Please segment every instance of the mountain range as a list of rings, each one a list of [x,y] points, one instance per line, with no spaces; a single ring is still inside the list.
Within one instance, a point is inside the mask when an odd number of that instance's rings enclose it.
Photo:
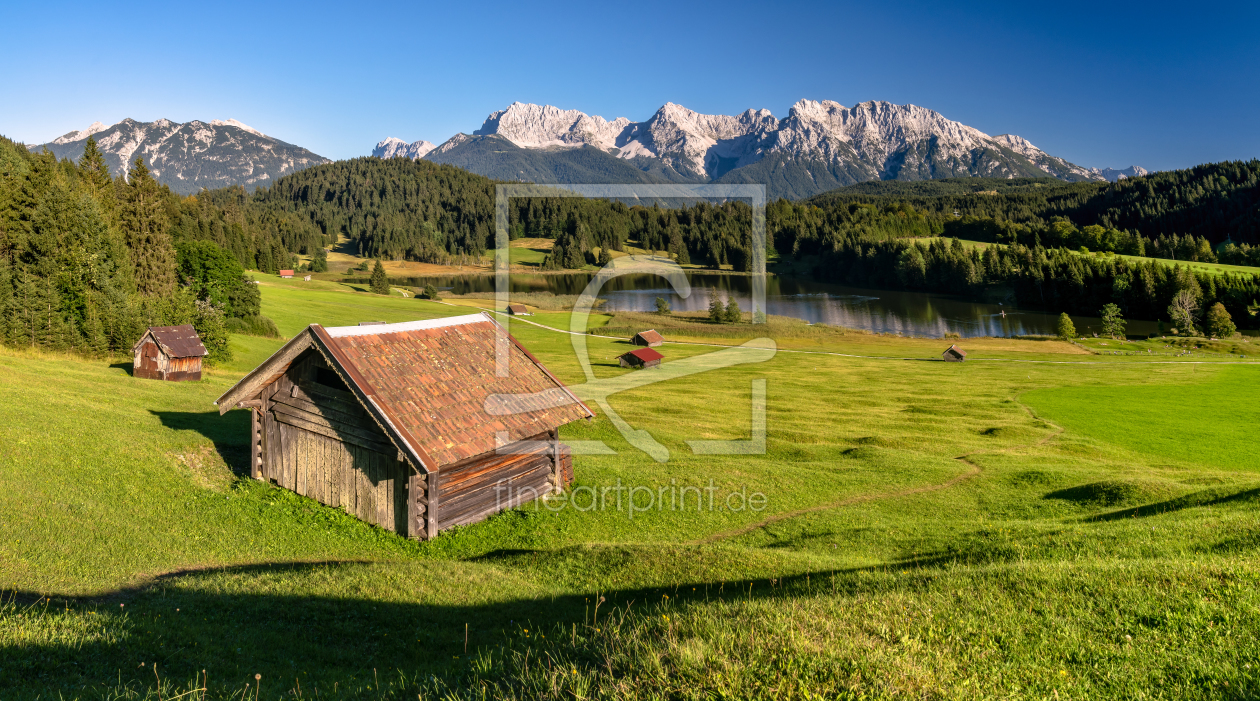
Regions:
[[[767,183],[770,197],[804,198],[828,190],[870,180],[920,180],[953,177],[1053,177],[1068,181],[1113,180],[1147,173],[1137,166],[1122,170],[1086,168],[1046,153],[1025,139],[1011,134],[991,136],[923,107],[870,100],[848,108],[834,101],[800,100],[781,121],[766,110],[748,110],[738,115],[706,115],[669,102],[646,121],[635,122],[623,117],[611,121],[579,111],[519,102],[491,114],[473,134],[458,134],[435,148],[427,140],[409,144],[393,137],[379,143],[373,154],[385,157],[400,155],[451,164],[497,179],[539,182],[602,182]]]
[[[201,189],[242,185],[252,189],[269,184],[282,176],[314,165],[332,162],[308,150],[267,135],[235,120],[193,121],[181,124],[163,118],[148,123],[125,119],[109,127],[97,121],[83,130],[68,133],[48,143],[29,147],[33,151],[49,150],[59,158],[80,159],[88,136],[94,137],[112,174],[116,176],[126,171],[137,156],[142,156],[156,179],[180,194],[193,194]]]

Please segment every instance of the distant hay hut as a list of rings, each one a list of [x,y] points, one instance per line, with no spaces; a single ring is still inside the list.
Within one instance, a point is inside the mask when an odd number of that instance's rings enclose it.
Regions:
[[[967,355],[965,351],[955,345],[952,345],[942,353],[942,359],[947,362],[964,362]]]
[[[511,304],[507,306],[507,314],[515,316],[524,316],[531,315],[528,311],[526,306],[522,304]]]
[[[308,275],[304,276],[303,281],[307,282],[311,282],[312,277],[311,275]]]
[[[362,520],[410,538],[428,539],[449,528],[478,522],[496,513],[564,489],[573,479],[571,450],[559,441],[558,428],[575,420],[594,418],[591,411],[487,313],[431,320],[328,328],[313,323],[216,401],[221,414],[235,408],[251,409],[250,469],[252,478],[267,481],[338,508]],[[500,375],[495,365],[501,338],[507,338],[507,375]]]
[[[633,344],[638,346],[655,347],[662,345],[664,342],[663,336],[653,329],[640,332],[635,335],[632,340]]]
[[[149,327],[133,347],[133,377],[169,381],[196,381],[201,379],[202,359],[208,352],[192,325]]]
[[[287,270],[279,270],[279,277],[287,279],[294,277],[294,271],[286,269]]]
[[[628,368],[647,368],[659,366],[664,357],[658,352],[649,348],[642,348],[622,354],[618,359],[621,366]]]

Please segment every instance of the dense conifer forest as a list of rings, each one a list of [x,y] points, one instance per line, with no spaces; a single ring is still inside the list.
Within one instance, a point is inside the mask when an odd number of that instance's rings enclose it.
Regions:
[[[182,197],[157,184],[139,159],[125,177],[111,179],[93,143],[78,163],[29,152],[19,144],[0,138],[0,337],[5,343],[98,352],[128,350],[146,325],[195,323],[215,358],[227,357],[226,330],[266,328],[247,269],[270,273],[297,265],[298,253],[311,256],[310,269],[326,270],[325,249],[341,239],[363,257],[447,264],[481,258],[493,244],[495,182],[449,165],[403,159],[361,158],[308,168],[251,194],[239,186]],[[1211,274],[1179,265],[1182,260],[1260,266],[1260,161],[1212,164],[1112,183],[1066,183],[1050,179],[974,179],[864,183],[799,202],[777,201],[766,206],[769,252],[822,280],[872,287],[978,296],[999,286],[1014,292],[1019,304],[1089,316],[1113,302],[1129,317],[1169,320],[1171,300],[1187,290],[1202,311],[1220,302],[1241,328],[1256,328],[1260,277]],[[666,251],[680,263],[751,271],[751,207],[742,201],[630,205],[617,201],[539,196],[510,201],[509,236],[555,239],[543,268],[557,270],[605,264],[614,250]],[[1161,258],[1167,261],[1132,262],[1111,253]],[[1001,244],[980,250],[959,239]]]

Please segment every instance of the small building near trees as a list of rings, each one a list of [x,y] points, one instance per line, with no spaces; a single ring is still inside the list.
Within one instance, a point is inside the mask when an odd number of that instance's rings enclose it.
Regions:
[[[432,320],[326,328],[313,323],[215,401],[221,414],[237,407],[251,410],[250,475],[346,511],[360,519],[413,539],[428,539],[449,528],[478,522],[493,514],[564,489],[573,479],[570,452],[558,439],[558,427],[594,414],[487,313]],[[507,339],[506,366],[498,365],[500,338]]]
[[[955,345],[952,345],[942,353],[942,359],[947,362],[964,362],[967,355],[965,351]]]
[[[133,347],[133,377],[170,381],[195,381],[201,379],[202,360],[208,353],[193,325],[149,327]]]
[[[294,277],[294,271],[290,269],[283,269],[278,271],[279,277],[287,279]]]
[[[509,304],[507,307],[507,314],[515,316],[523,316],[530,315],[526,306],[522,304]]]
[[[659,366],[664,357],[660,353],[650,348],[640,348],[623,354],[618,358],[621,366],[628,368],[647,368]]]
[[[654,347],[660,346],[664,343],[664,339],[658,332],[653,329],[651,330],[643,331],[636,334],[632,339],[632,343],[637,346]]]

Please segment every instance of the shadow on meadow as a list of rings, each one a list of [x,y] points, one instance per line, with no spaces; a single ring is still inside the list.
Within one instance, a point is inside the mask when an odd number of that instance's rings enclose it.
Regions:
[[[466,674],[478,651],[531,642],[544,635],[562,639],[592,620],[598,602],[598,622],[620,614],[709,600],[739,601],[802,596],[815,592],[856,593],[876,585],[853,575],[861,570],[810,573],[776,579],[692,582],[675,586],[629,588],[600,594],[588,593],[462,605],[269,592],[301,590],[300,582],[363,575],[352,568],[374,568],[381,563],[333,561],[329,562],[260,564],[170,573],[138,586],[94,597],[49,599],[34,591],[3,592],[0,620],[26,630],[26,635],[8,636],[0,647],[0,689],[11,689],[3,698],[35,698],[57,692],[70,699],[96,687],[90,698],[123,687],[152,691],[155,686],[154,662],[160,678],[188,689],[204,670],[210,680],[211,696],[226,696],[261,677],[262,698],[288,695],[299,686],[308,693],[318,687],[323,694],[379,680],[402,692],[412,681],[433,675],[457,681]],[[574,557],[604,557],[581,549],[557,551],[505,550],[478,557],[478,561],[508,566],[558,567]],[[597,668],[604,662],[575,635],[576,643],[567,650]],[[614,569],[634,560],[634,552],[624,552],[601,564]],[[424,591],[413,591],[411,598],[424,600]]]
[[[162,411],[150,410],[151,414],[159,419],[164,427],[178,431],[195,431],[211,441],[215,450],[233,473],[241,477],[249,477],[249,463],[250,413],[246,411],[231,411],[221,416],[217,411],[197,412]]]

